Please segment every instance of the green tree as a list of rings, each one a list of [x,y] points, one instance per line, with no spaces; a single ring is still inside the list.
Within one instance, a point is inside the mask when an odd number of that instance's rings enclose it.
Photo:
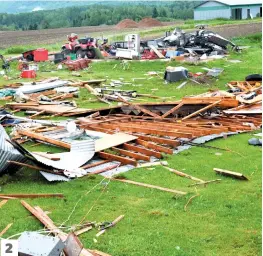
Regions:
[[[156,7],[153,8],[152,16],[153,18],[157,18],[158,16],[158,12]]]

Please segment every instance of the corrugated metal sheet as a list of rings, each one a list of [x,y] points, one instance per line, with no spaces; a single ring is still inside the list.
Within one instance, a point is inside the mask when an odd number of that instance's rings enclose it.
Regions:
[[[16,165],[15,167],[13,164],[7,163],[8,160],[11,161],[25,162],[25,158],[10,144],[5,140],[10,139],[3,127],[0,124],[0,175],[6,173],[7,171],[11,171],[14,172],[14,170],[18,170],[20,168]]]
[[[27,94],[39,92],[47,90],[52,89],[59,87],[64,86],[68,84],[68,81],[58,80],[60,81],[55,81],[47,83],[39,83],[35,85],[25,85],[21,87],[17,90],[17,92],[21,92],[25,94]]]
[[[78,168],[83,165],[87,162],[94,156],[95,152],[95,144],[94,140],[83,140],[81,141],[73,141],[71,144],[71,150],[70,152],[54,154],[60,158],[60,160],[56,161],[51,160],[36,154],[32,153],[31,154],[36,160],[45,165],[59,170],[63,170],[65,174],[69,177],[80,177],[84,175],[85,175],[85,171],[81,168]]]

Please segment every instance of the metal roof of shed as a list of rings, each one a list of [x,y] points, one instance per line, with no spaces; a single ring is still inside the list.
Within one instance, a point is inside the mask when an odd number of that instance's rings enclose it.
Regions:
[[[262,5],[262,0],[217,0],[215,1],[206,1],[200,4],[195,7],[196,8],[203,5],[204,4],[208,2],[214,2],[221,3],[225,5],[231,6],[242,5]]]

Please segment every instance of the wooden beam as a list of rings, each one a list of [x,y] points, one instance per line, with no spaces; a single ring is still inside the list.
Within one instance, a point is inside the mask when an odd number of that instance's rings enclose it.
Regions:
[[[77,235],[78,236],[92,229],[92,226],[88,226],[88,227],[83,228],[74,232],[76,236]]]
[[[164,144],[169,145],[175,147],[179,146],[180,144],[181,146],[181,143],[175,140],[164,138],[152,136],[146,135],[136,134],[136,136],[140,139],[148,141],[152,141],[160,144]]]
[[[135,109],[137,109],[139,111],[149,115],[156,118],[161,118],[160,116],[145,108],[135,104],[133,104],[127,101],[120,97],[118,97],[118,100],[122,102],[127,104]]]
[[[185,120],[197,115],[202,112],[207,110],[217,105],[222,101],[220,100],[218,101],[217,101],[205,107],[200,109],[201,110],[196,111],[193,113],[181,119],[184,120]]]
[[[220,182],[222,180],[220,179],[217,179],[213,180],[207,181],[195,183],[188,186],[188,187],[200,185],[204,185],[216,182]]]
[[[87,164],[81,167],[82,169],[86,169],[98,166],[99,165],[101,165],[105,163],[110,162],[109,160],[101,160],[103,161],[98,161],[94,163],[90,164]]]
[[[114,161],[118,161],[125,165],[128,164],[135,166],[137,166],[137,162],[136,160],[123,157],[108,153],[102,152],[100,152],[98,153],[101,158]]]
[[[14,223],[9,223],[0,233],[0,237],[2,237],[13,224]]]
[[[111,149],[123,155],[131,157],[137,160],[150,161],[150,157],[142,154],[140,154],[126,150],[114,147]]]
[[[171,109],[161,116],[161,118],[164,118],[171,114],[177,110],[185,104],[181,101],[180,103]]]
[[[243,180],[247,180],[249,179],[242,174],[243,173],[234,172],[227,170],[216,168],[212,169],[217,173],[225,176],[229,176],[235,178]]]
[[[21,135],[25,136],[38,140],[49,143],[53,145],[55,145],[63,148],[70,149],[71,147],[71,145],[62,141],[57,140],[55,139],[49,138],[41,134],[36,133],[24,130],[18,130],[17,132]]]
[[[1,196],[20,198],[51,198],[53,197],[64,198],[64,195],[61,193],[51,193],[47,194],[0,194],[0,198]]]
[[[0,203],[0,208],[8,202],[8,200],[2,200]]]
[[[31,206],[26,202],[24,200],[20,200],[21,204],[29,211],[30,211],[32,215],[33,215],[46,227],[54,234],[58,236],[62,241],[65,241],[67,238],[67,234],[63,232],[57,227],[55,225],[51,220],[50,222],[50,218],[45,216],[44,212],[42,213],[41,213],[37,210]]]
[[[204,180],[194,177],[190,175],[177,170],[171,168],[166,166],[163,166],[163,167],[171,172],[172,172],[179,176],[187,178],[193,180],[200,182],[204,182]]]
[[[201,104],[205,105],[209,105],[220,100],[222,100],[221,101],[219,105],[221,108],[225,108],[236,107],[239,105],[239,101],[233,98],[229,98],[223,97],[219,96],[221,97],[184,97],[182,100],[183,103],[187,105],[189,104],[192,105],[197,105]]]
[[[65,174],[61,171],[62,172],[55,172],[48,170],[50,169],[45,169],[37,166],[31,165],[24,163],[13,161],[9,161],[9,160],[6,162],[13,164],[25,167],[30,168],[34,170],[42,171],[54,174],[60,175],[64,174],[63,175]]]
[[[172,155],[173,154],[173,150],[169,148],[155,144],[151,142],[146,141],[139,139],[137,139],[136,142],[137,143],[140,145],[144,146],[144,147],[152,149],[168,154]]]
[[[116,130],[117,129],[123,131],[135,132],[147,134],[165,136],[178,137],[191,138],[194,136],[190,133],[181,132],[165,130],[152,129],[148,128],[143,128],[143,126],[139,127],[133,127],[128,125],[126,126],[115,124],[101,124],[102,127],[105,128]]]
[[[119,167],[120,164],[116,164],[112,165],[104,167],[101,169],[96,170],[90,173],[88,173],[88,175],[99,174],[113,169]]]
[[[151,150],[144,148],[129,144],[125,143],[124,145],[123,143],[123,147],[128,150],[130,150],[141,153],[142,154],[150,156],[153,156],[160,159],[161,158],[163,157],[161,153],[156,151]]]
[[[186,192],[180,191],[172,189],[160,187],[161,186],[150,185],[152,184],[147,184],[143,183],[130,180],[122,179],[111,179],[113,180],[122,182],[131,184],[144,187],[151,188],[163,191],[172,193],[176,194],[185,195],[188,193]]]

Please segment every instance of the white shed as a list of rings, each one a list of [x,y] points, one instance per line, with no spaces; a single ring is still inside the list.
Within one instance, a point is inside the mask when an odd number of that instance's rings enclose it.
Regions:
[[[194,20],[205,20],[218,18],[237,19],[250,19],[256,17],[262,17],[262,0],[221,0],[217,1],[206,1],[200,4],[194,8]]]

